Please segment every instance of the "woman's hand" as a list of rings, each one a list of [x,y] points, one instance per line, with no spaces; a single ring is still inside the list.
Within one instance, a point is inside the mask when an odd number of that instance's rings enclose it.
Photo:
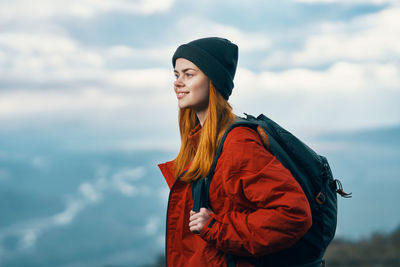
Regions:
[[[210,210],[205,208],[201,208],[199,212],[190,211],[189,225],[190,231],[196,234],[199,234],[207,221],[210,217],[210,215],[208,214],[214,213]]]

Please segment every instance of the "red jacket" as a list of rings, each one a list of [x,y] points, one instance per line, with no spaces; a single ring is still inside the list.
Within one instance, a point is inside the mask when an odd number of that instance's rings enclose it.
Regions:
[[[246,127],[236,127],[228,135],[225,141],[223,151],[217,163],[214,176],[211,183],[209,193],[211,207],[214,213],[204,227],[199,236],[189,231],[189,214],[192,207],[192,196],[191,185],[179,180],[175,181],[173,166],[173,161],[158,165],[170,188],[170,194],[168,204],[166,231],[166,258],[167,266],[227,266],[226,259],[226,253],[242,256],[260,256],[288,248],[304,235],[311,226],[312,222],[311,211],[306,196],[299,185],[288,170],[271,154],[264,147],[256,131]],[[189,138],[196,149],[201,128],[197,127],[192,132]],[[251,266],[248,262],[239,261],[236,266]]]

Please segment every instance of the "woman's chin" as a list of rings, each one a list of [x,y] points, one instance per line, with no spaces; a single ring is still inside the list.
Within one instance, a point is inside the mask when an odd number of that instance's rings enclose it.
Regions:
[[[178,101],[178,106],[180,109],[191,108],[189,107],[191,106],[186,103],[182,101]]]

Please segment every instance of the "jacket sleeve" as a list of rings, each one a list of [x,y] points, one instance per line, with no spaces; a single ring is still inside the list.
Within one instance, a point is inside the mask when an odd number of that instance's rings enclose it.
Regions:
[[[209,221],[202,230],[200,234],[202,238],[224,252],[241,256],[259,256],[279,251],[288,248],[304,235],[311,226],[312,222],[311,211],[306,197],[300,186],[287,169],[271,154],[264,148],[258,135],[254,130],[243,127],[237,127],[231,131],[225,142],[223,152],[218,162],[214,178],[219,174],[225,191],[230,200],[235,207],[222,214],[213,214]]]

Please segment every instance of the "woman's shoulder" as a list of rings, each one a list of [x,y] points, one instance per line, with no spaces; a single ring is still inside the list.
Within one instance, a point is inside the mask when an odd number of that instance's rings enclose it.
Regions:
[[[238,126],[234,128],[228,133],[225,142],[224,146],[225,145],[232,143],[239,143],[256,142],[261,144],[261,141],[257,131],[249,127],[243,126]]]
[[[233,157],[237,157],[241,159],[248,157],[252,157],[255,155],[264,155],[268,153],[264,146],[258,133],[255,129],[249,127],[243,126],[237,126],[230,131],[227,136],[223,145],[223,152],[230,154],[234,154]]]

